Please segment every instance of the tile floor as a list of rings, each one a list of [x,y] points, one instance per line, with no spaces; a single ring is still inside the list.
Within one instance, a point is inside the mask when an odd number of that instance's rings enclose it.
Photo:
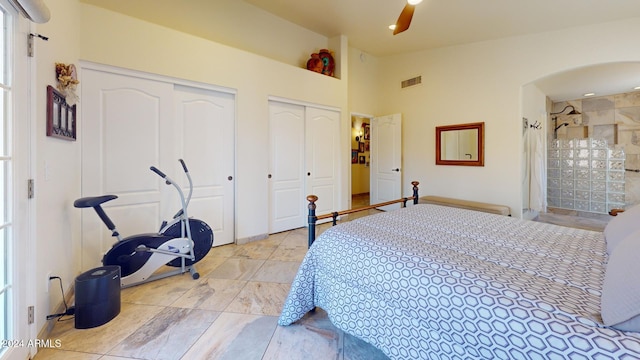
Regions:
[[[227,245],[213,248],[196,266],[201,275],[200,279],[194,280],[187,274],[168,278],[122,290],[121,299],[122,306],[121,313],[107,324],[91,329],[75,329],[73,320],[57,322],[49,335],[50,339],[60,340],[61,348],[40,350],[34,359],[108,360],[127,359],[353,359],[387,359],[385,355],[375,348],[335,328],[320,308],[293,325],[285,327],[277,326],[277,319],[291,283],[307,248],[306,228],[271,235],[267,239],[243,245]],[[578,219],[581,225],[584,220],[569,216],[554,214],[541,216],[539,220],[572,226]],[[594,230],[602,229],[607,222],[589,220]],[[362,204],[354,200],[354,206]]]

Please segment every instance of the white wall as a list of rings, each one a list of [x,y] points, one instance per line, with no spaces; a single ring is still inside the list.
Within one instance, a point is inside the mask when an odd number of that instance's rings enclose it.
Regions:
[[[386,115],[380,112],[379,98],[379,90],[381,77],[380,72],[380,61],[379,59],[356,48],[349,48],[348,55],[349,80],[348,83],[348,101],[349,111],[356,114],[363,115],[373,115],[375,116]]]
[[[547,104],[548,100],[546,96],[534,83],[523,86],[522,91],[522,118],[527,118],[527,126],[538,126],[537,130],[529,128],[529,130],[539,132],[543,139],[547,140],[547,135],[548,129],[552,126],[548,120]],[[535,218],[539,212],[530,210],[530,193],[530,165],[527,159],[525,144],[523,144],[522,182],[522,207],[523,217],[529,219]],[[543,183],[545,202],[546,204],[546,184]],[[520,209],[512,209],[512,212],[516,212]],[[544,153],[546,154],[546,146]]]
[[[56,85],[55,62],[77,63],[79,56],[79,23],[80,13],[76,0],[56,0],[47,3],[51,12],[51,19],[48,23],[35,26],[35,32],[49,37],[49,41],[35,40],[35,87],[33,95],[36,99],[35,118],[35,152],[34,156],[35,202],[36,211],[35,230],[36,267],[35,272],[35,300],[36,326],[38,330],[44,326],[46,318],[62,300],[58,283],[52,281],[50,293],[46,293],[46,277],[48,272],[63,279],[65,289],[69,289],[75,278],[80,272],[80,212],[73,207],[73,201],[80,196],[80,157],[81,143],[63,140],[46,136],[46,85]]]
[[[522,152],[521,127],[522,109],[521,87],[538,79],[573,68],[608,62],[627,61],[640,61],[640,48],[629,45],[636,42],[636,35],[640,30],[640,18],[534,35],[516,37],[387,57],[380,59],[383,77],[380,89],[382,113],[403,112],[403,157],[404,179],[421,181],[421,194],[433,194],[508,205],[516,215],[522,210],[521,172]],[[435,166],[434,126],[480,121],[486,122],[485,149],[485,167]],[[422,74],[422,85],[401,90],[400,81]],[[409,185],[405,184],[405,193],[409,192]]]

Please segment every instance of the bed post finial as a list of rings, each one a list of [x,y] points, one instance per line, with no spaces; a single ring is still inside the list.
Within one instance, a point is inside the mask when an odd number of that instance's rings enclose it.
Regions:
[[[413,201],[414,205],[417,204],[418,204],[419,195],[418,194],[418,188],[419,182],[417,181],[412,181],[411,183],[413,186],[413,195],[414,199]]]
[[[316,206],[315,202],[319,199],[316,195],[307,195],[307,199],[309,203],[308,206],[308,247],[310,247],[315,239],[316,230],[315,232],[317,219],[316,212]]]

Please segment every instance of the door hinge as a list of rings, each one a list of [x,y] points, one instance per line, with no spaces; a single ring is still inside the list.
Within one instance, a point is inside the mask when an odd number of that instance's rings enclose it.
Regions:
[[[28,324],[33,324],[34,322],[34,306],[29,306],[28,309]]]
[[[34,183],[34,179],[28,179],[28,199],[32,199],[34,196],[34,189],[35,185]]]
[[[28,57],[33,57],[34,55],[34,42],[33,35],[31,34],[29,34],[27,39],[28,45],[27,47]]]
[[[36,37],[43,40],[44,41],[48,41],[48,37],[44,36],[40,34],[32,33],[31,32],[28,36],[27,41],[27,53],[28,57],[33,57],[34,55],[34,38]]]

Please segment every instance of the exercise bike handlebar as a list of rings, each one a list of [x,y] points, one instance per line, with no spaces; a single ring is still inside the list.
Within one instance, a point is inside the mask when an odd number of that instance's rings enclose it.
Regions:
[[[180,162],[182,166],[189,183],[189,192],[186,200],[185,209],[189,204],[192,196],[193,190],[193,182],[188,170],[188,169],[183,159],[179,159],[179,163]],[[182,211],[181,209],[174,217],[175,218],[179,217],[181,215]]]
[[[150,169],[151,170],[164,179],[166,179],[166,174],[165,174],[154,166],[151,166]]]
[[[193,190],[193,185],[192,180],[187,167],[183,159],[178,159],[186,175],[189,182],[189,192],[187,197],[185,200],[182,190],[165,174],[160,170],[154,166],[151,166],[150,169],[162,178],[164,179],[167,185],[174,185],[180,194],[182,202],[182,208],[174,215],[174,219],[179,217],[185,213],[191,198]]]
[[[185,173],[188,173],[188,170],[186,165],[184,161],[182,160],[184,159],[179,159],[179,161],[181,164]]]

